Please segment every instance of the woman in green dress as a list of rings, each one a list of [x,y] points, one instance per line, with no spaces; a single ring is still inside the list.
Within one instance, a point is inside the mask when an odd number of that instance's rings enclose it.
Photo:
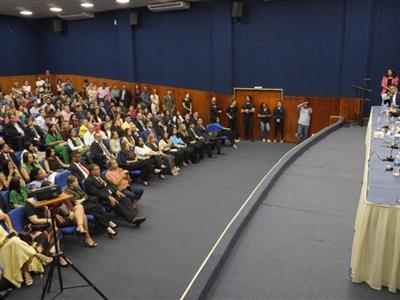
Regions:
[[[35,168],[42,169],[42,167],[37,160],[34,159],[33,154],[29,152],[25,152],[22,157],[21,172],[21,174],[24,180],[27,182],[31,181],[30,174],[30,173],[34,167]]]
[[[62,156],[64,163],[69,164],[70,158],[69,160],[69,155],[67,142],[65,142],[62,138],[55,125],[54,124],[50,126],[48,133],[46,136],[45,141],[46,145],[55,149],[56,153]]]
[[[9,189],[10,190],[9,197],[10,206],[13,208],[17,208],[25,205],[25,201],[29,198],[28,197],[30,190],[26,187],[25,182],[22,177],[16,177],[11,179]]]

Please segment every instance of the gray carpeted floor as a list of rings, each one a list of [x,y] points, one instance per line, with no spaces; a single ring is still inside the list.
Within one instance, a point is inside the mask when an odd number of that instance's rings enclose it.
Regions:
[[[122,226],[118,236],[112,240],[103,235],[95,236],[100,245],[94,249],[85,248],[74,238],[64,239],[66,255],[111,299],[177,299],[182,293],[223,229],[259,181],[267,172],[293,144],[269,144],[258,142],[240,142],[239,149],[225,148],[226,155],[211,159],[206,159],[199,164],[185,168],[179,177],[169,177],[167,181],[152,181],[150,187],[146,189],[142,202],[142,210],[149,220],[139,229]],[[36,276],[34,287],[29,289],[23,288],[12,293],[10,299],[39,299],[41,279]],[[67,291],[57,299],[98,299],[95,293],[89,288]],[[69,270],[64,270],[66,285],[83,283]]]
[[[361,188],[365,148],[365,128],[343,128],[335,132],[307,151],[286,170],[274,186],[244,231],[222,270],[208,298],[213,299],[392,299],[399,298],[386,291],[379,292],[371,289],[365,284],[357,285],[351,283],[349,271],[355,214]]]

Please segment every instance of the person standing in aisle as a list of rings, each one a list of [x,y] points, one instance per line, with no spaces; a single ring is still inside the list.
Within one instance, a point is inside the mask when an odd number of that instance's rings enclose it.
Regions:
[[[246,140],[250,138],[252,142],[253,140],[254,142],[253,135],[253,118],[255,111],[255,107],[253,103],[252,104],[252,100],[251,96],[246,96],[246,102],[242,106],[241,112],[243,113],[243,117],[245,134],[245,138]]]
[[[215,123],[217,122],[218,114],[220,114],[222,112],[220,108],[219,108],[217,104],[217,100],[216,97],[212,97],[211,101],[210,110],[210,123]]]
[[[237,114],[238,114],[237,103],[236,99],[232,99],[231,102],[230,106],[227,108],[226,113],[227,118],[228,116],[229,124],[229,128],[231,128],[233,135],[234,140],[235,138],[235,142],[239,142],[240,141],[238,129]]]
[[[192,112],[192,101],[189,93],[186,93],[184,98],[182,102],[182,104],[184,111],[184,115],[190,114],[191,116]]]
[[[296,140],[297,138],[297,143],[299,143],[307,139],[308,135],[308,131],[310,122],[311,115],[313,112],[311,107],[309,107],[309,103],[310,102],[306,101],[298,105],[299,116],[297,132]]]
[[[283,143],[284,122],[285,118],[285,111],[282,105],[282,102],[280,101],[277,102],[277,107],[275,108],[273,112],[273,116],[275,121],[275,134],[274,141],[276,144],[278,135],[279,135],[280,139],[280,142]]]
[[[176,105],[176,102],[171,90],[167,90],[167,95],[165,95],[163,103],[164,112],[167,111],[168,111],[172,114],[174,114],[175,109]]]
[[[269,139],[270,129],[270,117],[272,116],[271,112],[268,107],[266,102],[265,101],[261,102],[261,103],[258,115],[260,122],[261,133],[262,141],[266,143],[266,139],[270,144],[271,140]]]

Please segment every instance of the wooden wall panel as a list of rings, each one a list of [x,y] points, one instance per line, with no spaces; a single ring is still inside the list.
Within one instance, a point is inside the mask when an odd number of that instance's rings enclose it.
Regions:
[[[254,116],[254,136],[256,139],[260,139],[260,125],[257,116],[261,101],[267,102],[267,104],[271,111],[275,107],[278,100],[283,100],[283,90],[263,89],[241,88],[234,88],[234,97],[237,101],[239,111],[244,103],[245,103],[245,99],[248,95],[252,97],[252,101],[256,108],[256,112]],[[238,117],[239,124],[239,128],[241,136],[245,135],[244,134],[243,119],[243,114],[239,113],[239,119]],[[273,126],[273,122],[271,122],[272,127]]]
[[[330,125],[330,116],[337,115],[346,117],[350,120],[355,120],[359,114],[359,100],[352,98],[327,97],[283,96],[283,105],[287,113],[284,135],[287,142],[294,142],[297,125],[298,116],[297,105],[302,102],[308,100],[314,112],[311,121],[310,130],[310,134],[315,133]],[[210,101],[213,96],[217,96],[217,101],[223,112],[221,115],[221,122],[226,125],[228,122],[225,112],[234,96],[237,100],[239,110],[244,101],[246,95],[251,95],[258,111],[260,102],[265,100],[271,110],[275,107],[277,100],[281,99],[281,92],[278,90],[265,93],[261,90],[248,89],[240,90],[236,90],[235,95],[225,95],[217,94],[212,92],[165,86],[142,83],[138,85],[142,88],[146,85],[150,89],[157,88],[161,101],[169,88],[171,89],[177,101],[177,109],[182,112],[182,100],[186,92],[190,92],[193,103],[194,111],[198,111],[200,115],[208,122],[210,117]],[[110,85],[115,84],[120,88],[124,83],[132,91],[135,83],[116,80],[85,76],[68,74],[57,74],[48,76],[54,87],[57,79],[65,80],[68,78],[73,84],[76,90],[80,90],[84,80],[87,79],[99,86],[105,81]],[[28,75],[24,76],[14,76],[0,77],[0,87],[2,92],[10,92],[13,82],[18,81],[21,85],[24,80],[28,80],[32,87],[35,85],[36,75]],[[254,131],[255,138],[260,139],[260,127],[257,118],[255,118]],[[242,135],[243,133],[243,123],[241,113],[239,119],[239,128]]]
[[[340,104],[339,115],[342,116],[346,117],[348,120],[352,121],[359,120],[360,114],[362,117],[362,110],[360,106],[360,99],[356,98],[349,98],[344,97],[340,98]]]
[[[18,82],[21,87],[23,83],[26,79],[28,81],[32,88],[33,89],[34,89],[37,75],[21,75],[19,76],[0,76],[0,91],[4,94],[5,94],[10,92],[14,82]]]
[[[212,92],[165,86],[143,83],[139,83],[140,89],[142,90],[144,86],[147,86],[149,91],[151,92],[153,88],[157,89],[157,93],[159,94],[161,102],[166,94],[168,89],[171,89],[176,100],[177,104],[177,108],[182,114],[183,110],[182,101],[186,93],[190,93],[191,98],[193,102],[193,107],[194,111],[198,111],[201,116],[208,122],[210,118],[209,104],[212,97],[216,96],[221,107],[227,107],[226,103],[230,102],[231,96],[217,94]],[[52,82],[56,82],[57,79],[65,80],[68,78],[74,86],[76,90],[81,87],[86,78],[98,86],[105,82],[106,82],[110,85],[115,84],[120,88],[124,83],[132,91],[136,83],[107,79],[85,76],[65,74],[59,74],[53,76]],[[223,123],[227,124],[227,120],[222,119]]]

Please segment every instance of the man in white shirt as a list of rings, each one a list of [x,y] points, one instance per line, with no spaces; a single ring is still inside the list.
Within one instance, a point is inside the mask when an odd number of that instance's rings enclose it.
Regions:
[[[298,105],[299,116],[297,133],[296,138],[298,143],[302,142],[304,140],[308,137],[308,132],[312,111],[312,110],[309,106],[308,100]]]
[[[40,116],[38,116],[35,120],[36,123],[39,128],[40,128],[44,135],[46,135],[48,132],[48,126],[47,126],[45,121],[46,115],[46,113],[44,109],[43,109],[41,110],[40,111]]]
[[[32,116],[34,116],[40,113],[41,108],[37,106],[39,105],[38,104],[37,101],[32,101],[31,104],[32,102],[32,106],[29,111]]]
[[[39,76],[37,77],[36,86],[36,93],[38,94],[42,94],[44,91],[44,87],[45,81]]]
[[[94,134],[94,125],[90,126],[88,131],[83,135],[83,140],[85,145],[89,146],[93,143],[95,139]]]

